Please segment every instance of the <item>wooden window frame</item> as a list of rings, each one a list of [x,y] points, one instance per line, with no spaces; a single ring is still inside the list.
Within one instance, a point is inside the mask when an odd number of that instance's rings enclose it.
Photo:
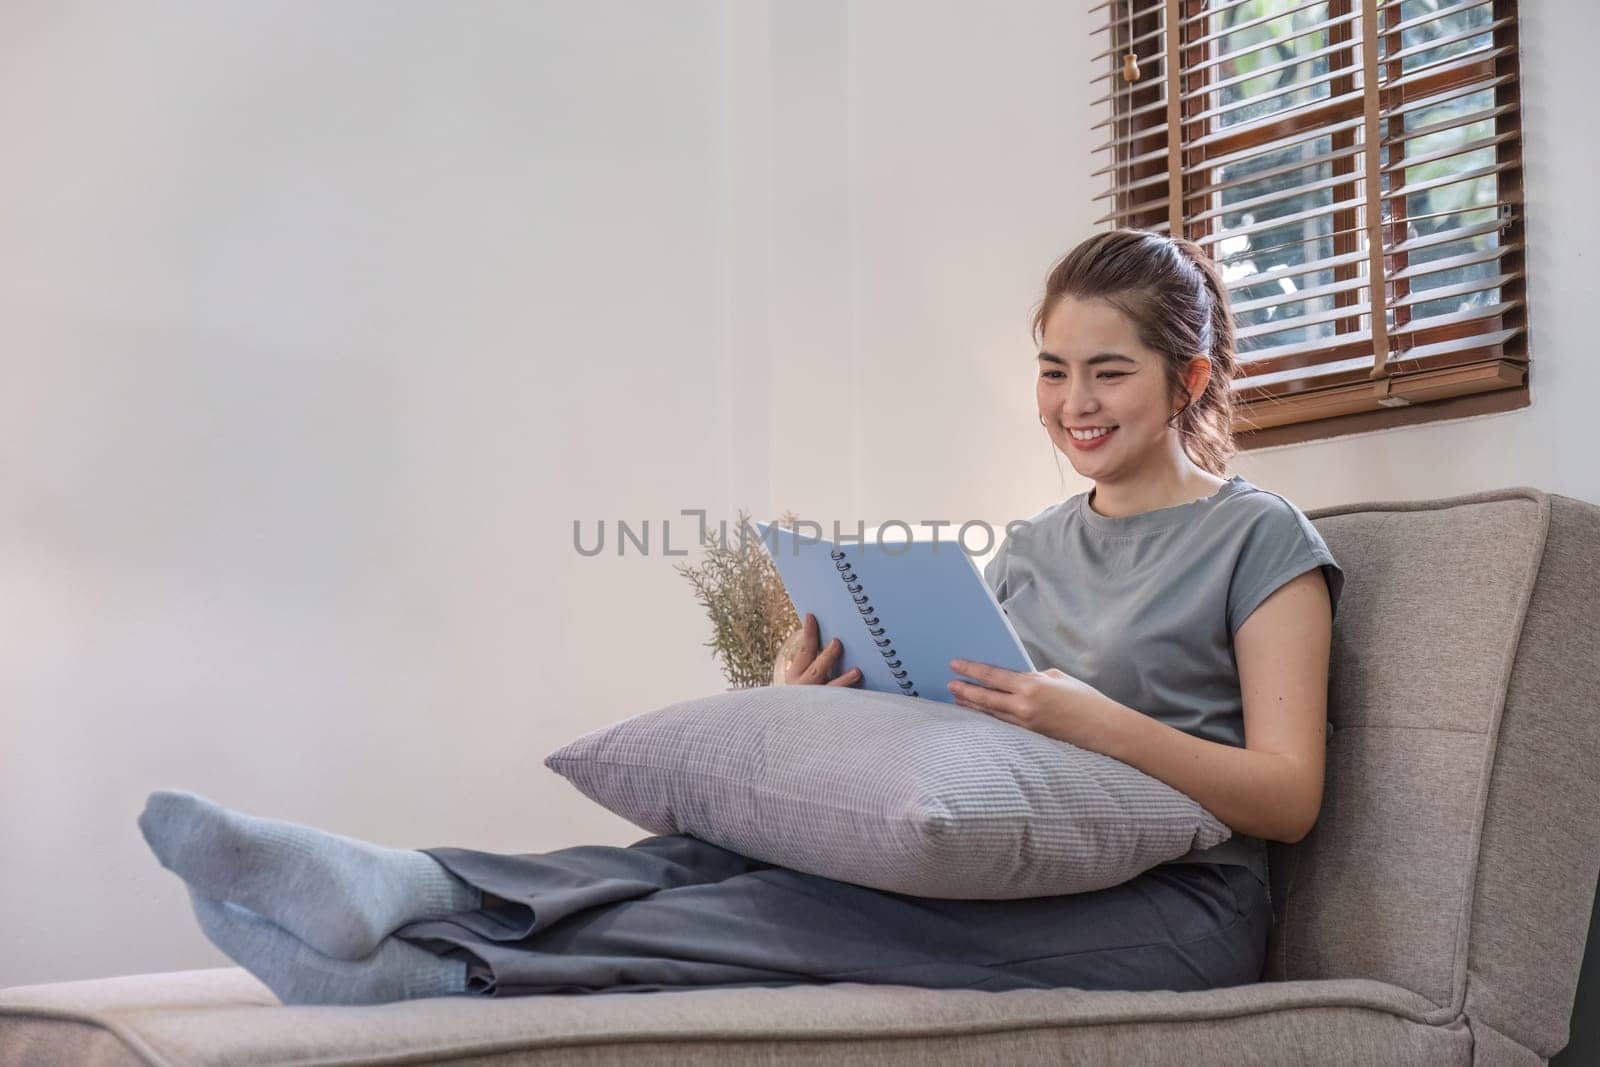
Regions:
[[[1229,0],[1103,0],[1089,10],[1104,11],[1105,74],[1095,77],[1110,116],[1095,126],[1108,129],[1110,185],[1110,211],[1096,222],[1181,234],[1214,249],[1221,214],[1211,198],[1216,190],[1193,179],[1216,174],[1204,166],[1231,153],[1268,148],[1284,136],[1321,130],[1331,143],[1331,204],[1333,240],[1333,313],[1350,306],[1351,315],[1333,319],[1334,335],[1240,368],[1235,379],[1361,357],[1368,365],[1318,374],[1315,380],[1235,389],[1235,442],[1241,450],[1519,409],[1530,403],[1517,1],[1462,4],[1489,7],[1492,43],[1481,58],[1427,65],[1425,74],[1402,77],[1398,59],[1400,0],[1326,0],[1326,46],[1346,45],[1329,55],[1329,72],[1304,83],[1329,83],[1324,99],[1219,131],[1205,111],[1211,100],[1199,91],[1217,80],[1205,16]],[[1494,136],[1498,242],[1499,312],[1413,330],[1407,230],[1411,199],[1404,191],[1406,138],[1390,139],[1383,127],[1408,105],[1469,84],[1494,92]],[[1120,75],[1130,35],[1144,76],[1129,84]],[[1371,24],[1382,29],[1362,39],[1358,58],[1352,43]],[[1285,0],[1283,13],[1310,5],[1304,0]],[[1436,351],[1412,358],[1410,351],[1432,345]],[[1176,153],[1171,144],[1174,130],[1184,132]],[[1386,225],[1373,201],[1389,206]],[[1182,57],[1174,70],[1165,61],[1172,53]],[[1393,172],[1389,191],[1381,179]]]

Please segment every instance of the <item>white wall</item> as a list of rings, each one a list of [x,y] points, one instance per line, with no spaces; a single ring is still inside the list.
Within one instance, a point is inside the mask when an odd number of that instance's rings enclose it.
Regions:
[[[0,6],[0,744],[0,985],[225,963],[198,933],[177,880],[155,865],[133,823],[150,788],[191,788],[231,804],[401,846],[456,843],[518,852],[643,837],[541,767],[542,756],[583,729],[723,684],[703,647],[704,617],[663,556],[580,559],[572,548],[572,520],[659,519],[683,507],[729,508],[732,467],[726,299],[728,13],[720,2],[447,5],[346,0],[338,5],[73,3]]]
[[[1030,0],[772,0],[446,5],[347,1],[340,5],[71,3],[0,8],[0,733],[0,985],[225,963],[197,932],[178,884],[149,857],[133,821],[150,788],[191,788],[238,806],[396,845],[452,844],[518,852],[642,837],[541,767],[544,754],[582,730],[721,686],[700,612],[659,548],[660,521],[684,508],[794,510],[823,519],[1015,518],[1084,487],[1051,452],[1034,418],[1029,320],[1046,268],[1093,227],[1086,6]],[[1248,454],[1235,469],[1305,506],[1529,483],[1600,502],[1590,398],[1600,383],[1577,318],[1596,279],[1586,178],[1597,162],[1578,122],[1581,44],[1556,37],[1571,1],[1524,12],[1535,406],[1502,416]],[[580,559],[571,546],[572,520],[652,519],[653,555]]]
[[[766,450],[770,460],[771,508],[870,526],[888,518],[1001,518],[1023,514],[1019,493],[1058,492],[1056,469],[1032,411],[1035,360],[1028,326],[1044,275],[1053,260],[1091,228],[1090,109],[1082,75],[1093,52],[1087,18],[1077,6],[1030,0],[997,5],[903,1],[779,0],[770,4],[772,170],[769,314],[770,359],[762,370],[741,351],[739,373],[763,374],[769,390],[770,425],[749,427],[739,445]]]

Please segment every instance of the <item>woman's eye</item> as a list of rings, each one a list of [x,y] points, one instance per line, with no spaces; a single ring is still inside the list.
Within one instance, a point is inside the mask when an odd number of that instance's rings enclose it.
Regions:
[[[1099,379],[1106,380],[1126,376],[1126,372],[1101,372],[1095,376]],[[1064,372],[1053,370],[1042,371],[1042,377],[1049,379],[1064,377]]]

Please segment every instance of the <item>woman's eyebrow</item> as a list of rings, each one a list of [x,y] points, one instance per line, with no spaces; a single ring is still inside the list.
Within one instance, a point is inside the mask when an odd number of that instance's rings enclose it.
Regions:
[[[1104,352],[1091,357],[1085,361],[1086,366],[1117,361],[1137,365],[1136,361],[1131,358],[1119,353]],[[1063,366],[1067,365],[1067,361],[1058,356],[1048,352],[1041,351],[1037,357],[1039,361],[1054,363]]]

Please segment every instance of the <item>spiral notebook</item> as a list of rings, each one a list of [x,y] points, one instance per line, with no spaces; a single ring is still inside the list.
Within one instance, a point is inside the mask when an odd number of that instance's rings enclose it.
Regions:
[[[862,670],[859,688],[955,703],[947,685],[952,679],[973,680],[950,669],[949,660],[964,659],[1022,672],[1035,670],[1025,648],[972,558],[953,541],[922,541],[843,543],[800,535],[787,528],[757,521],[763,541],[799,615],[814,614],[823,647],[836,635],[844,647],[833,672],[835,677],[856,666]]]

